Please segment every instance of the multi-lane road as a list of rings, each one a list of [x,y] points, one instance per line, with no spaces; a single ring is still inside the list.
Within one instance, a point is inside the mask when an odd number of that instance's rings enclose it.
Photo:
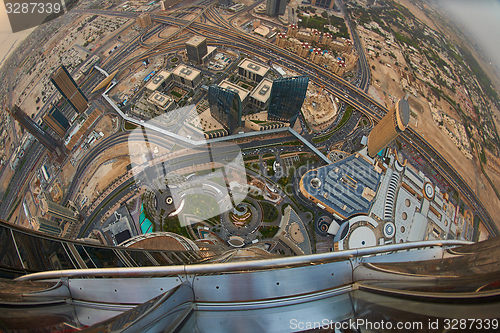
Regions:
[[[209,8],[205,13],[205,17],[214,22],[217,26],[193,21],[189,21],[176,17],[156,15],[152,15],[152,20],[161,23],[184,27],[188,26],[198,33],[202,30],[209,39],[209,43],[223,45],[269,59],[275,63],[284,65],[310,76],[312,81],[317,81],[315,73],[321,74],[321,83],[325,86],[325,90],[347,104],[351,105],[377,123],[388,110],[366,93],[370,80],[370,71],[360,42],[352,23],[349,18],[343,3],[341,7],[346,16],[353,40],[359,56],[358,64],[360,69],[360,74],[356,83],[360,88],[333,74],[323,67],[314,64],[296,55],[254,36],[235,29],[230,23],[222,19],[214,8]],[[488,213],[471,188],[444,158],[420,136],[410,128],[402,135],[403,139],[426,159],[428,163],[441,173],[448,182],[471,203],[472,207],[483,221],[492,235],[498,235],[498,229]],[[145,52],[144,57],[160,50],[167,45],[160,45]],[[120,68],[122,69],[130,64],[129,61]]]
[[[161,54],[182,47],[186,37],[172,39],[167,43],[163,43],[153,46],[144,43],[147,36],[157,33],[163,27],[174,25],[197,32],[201,31],[208,37],[209,43],[223,45],[269,59],[275,63],[290,67],[298,72],[309,74],[312,81],[317,81],[317,72],[321,77],[321,82],[325,87],[326,91],[364,114],[376,123],[387,112],[386,108],[375,101],[367,92],[370,81],[370,71],[359,39],[343,3],[341,9],[345,15],[355,47],[359,54],[357,86],[329,72],[326,68],[314,64],[298,56],[257,37],[247,34],[234,28],[231,23],[222,19],[213,7],[207,6],[202,18],[214,21],[218,26],[197,22],[193,20],[187,21],[182,18],[186,12],[178,13],[177,17],[156,15],[151,16],[154,21],[161,24],[145,32],[125,46],[105,64],[105,69],[109,71],[116,69],[122,70],[136,62],[156,54]],[[401,137],[418,152],[457,190],[470,202],[477,214],[485,223],[491,235],[498,236],[498,229],[486,210],[470,187],[441,155],[422,138],[410,128]],[[81,163],[75,174],[74,181],[69,190],[66,200],[75,190],[79,180],[86,170],[85,166],[101,152],[106,150],[125,139],[125,133],[121,132],[104,140],[88,154]],[[135,17],[138,13],[122,12],[90,11],[81,11],[99,14],[121,16],[131,18]],[[140,47],[150,47],[144,53],[127,61],[121,62],[128,55]],[[325,144],[339,141],[341,135],[350,133],[339,132],[332,136]],[[93,75],[86,83],[91,87],[98,79],[97,75]],[[353,115],[346,125],[346,131],[358,118]],[[179,161],[179,167],[192,162],[192,155],[187,160]],[[246,143],[243,148],[247,148],[256,143]],[[276,139],[271,142],[276,143]]]

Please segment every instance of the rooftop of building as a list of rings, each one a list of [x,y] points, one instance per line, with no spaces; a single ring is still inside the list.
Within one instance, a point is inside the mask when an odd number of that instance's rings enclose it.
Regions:
[[[239,67],[244,68],[244,69],[259,75],[263,76],[268,72],[269,68],[268,66],[258,63],[249,59],[244,59],[239,65]]]
[[[155,75],[151,81],[147,84],[146,88],[149,90],[153,91],[157,89],[171,74],[171,73],[165,70],[161,70],[160,72]]]
[[[278,232],[276,233],[277,238],[284,242],[287,246],[291,248],[293,252],[298,255],[311,254],[312,252],[312,245],[309,238],[307,230],[303,222],[295,211],[289,206],[287,206],[281,220]]]
[[[144,234],[129,239],[124,243],[119,245],[130,248],[141,249],[158,250],[175,251],[198,250],[198,247],[190,240],[180,235],[174,233],[166,232],[156,232],[154,233]]]
[[[396,108],[398,116],[398,126],[399,126],[401,130],[403,130],[408,126],[409,122],[410,114],[410,110],[409,101],[406,99],[400,99],[397,103]]]
[[[201,73],[199,70],[183,65],[179,65],[173,70],[172,74],[182,77],[190,81],[192,81]]]
[[[261,102],[262,102],[266,103],[269,98],[273,82],[272,80],[265,78],[256,86],[256,87],[251,93],[251,97]]]
[[[322,204],[328,207],[335,212],[342,218],[347,218],[355,214],[367,214],[371,206],[373,199],[378,187],[382,171],[359,154],[353,154],[335,163],[308,171],[301,180],[301,184],[306,192]]]
[[[226,79],[219,84],[219,87],[225,88],[238,93],[239,96],[241,101],[243,101],[250,93],[251,92],[239,86],[230,82]]]
[[[156,90],[149,98],[148,96],[148,101],[149,101],[154,104],[159,106],[162,107],[166,106],[168,103],[173,102],[173,99],[170,97],[164,94],[157,91]]]
[[[188,45],[196,47],[200,45],[201,44],[206,41],[206,38],[202,36],[195,36],[191,38],[186,42],[186,45]]]

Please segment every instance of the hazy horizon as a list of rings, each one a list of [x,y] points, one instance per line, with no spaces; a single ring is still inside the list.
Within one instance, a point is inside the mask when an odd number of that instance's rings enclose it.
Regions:
[[[500,79],[500,43],[497,41],[500,34],[500,0],[436,0],[439,5],[448,12],[461,27],[465,28],[479,48],[477,51],[482,53],[489,61],[494,68],[496,74]]]

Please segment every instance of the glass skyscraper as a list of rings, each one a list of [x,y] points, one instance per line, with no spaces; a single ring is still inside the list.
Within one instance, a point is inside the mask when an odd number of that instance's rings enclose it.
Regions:
[[[238,93],[228,88],[224,88],[213,85],[209,87],[208,98],[211,115],[216,119],[231,133],[237,128],[241,126],[242,110],[242,104]]]
[[[308,76],[299,76],[297,77],[285,78],[274,80],[270,95],[268,107],[268,118],[277,120],[290,122],[290,126],[293,126],[296,120],[306,96],[309,78]]]

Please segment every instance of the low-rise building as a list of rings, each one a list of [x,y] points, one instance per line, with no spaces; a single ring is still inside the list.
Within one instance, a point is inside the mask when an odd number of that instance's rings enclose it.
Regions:
[[[261,81],[267,73],[269,71],[269,67],[265,65],[261,64],[249,59],[244,59],[238,66],[238,73],[239,75],[257,83]]]
[[[250,96],[250,103],[260,109],[266,109],[271,91],[271,90],[273,83],[270,79],[264,78],[251,93]]]
[[[248,101],[248,98],[251,92],[243,88],[242,87],[232,83],[226,79],[219,84],[220,88],[225,88],[235,92],[238,94],[241,101],[242,106],[244,107]]]
[[[157,91],[156,91],[150,96],[149,96],[147,100],[150,105],[155,107],[157,111],[163,112],[167,112],[172,110],[175,109],[176,105],[174,100],[170,97]]]
[[[161,70],[158,74],[154,76],[152,80],[147,84],[146,89],[150,91],[154,91],[160,89],[160,90],[166,87],[172,80],[172,74],[165,70]]]
[[[184,65],[180,65],[176,67],[172,73],[174,77],[175,80],[180,83],[189,87],[194,88],[201,82],[201,73],[200,71],[190,67]]]

